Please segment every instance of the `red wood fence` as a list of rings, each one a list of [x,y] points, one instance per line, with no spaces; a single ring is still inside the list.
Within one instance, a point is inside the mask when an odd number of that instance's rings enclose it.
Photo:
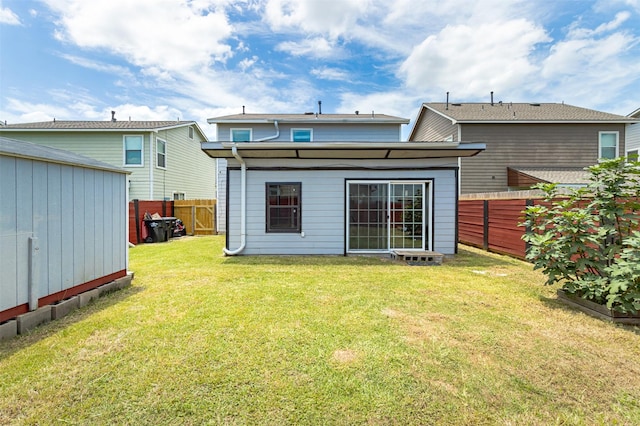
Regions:
[[[459,200],[458,229],[460,243],[476,246],[486,250],[509,255],[523,259],[525,259],[526,243],[521,239],[526,229],[517,225],[524,220],[523,211],[528,205],[532,205],[536,201],[542,202],[542,200],[520,199],[503,199],[481,200]]]

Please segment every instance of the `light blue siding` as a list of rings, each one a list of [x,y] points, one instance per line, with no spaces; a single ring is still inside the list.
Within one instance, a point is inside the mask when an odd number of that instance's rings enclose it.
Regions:
[[[626,132],[625,131],[626,137],[626,151],[640,150],[640,122],[635,124],[631,124],[627,125]]]
[[[246,247],[242,254],[328,254],[339,255],[345,253],[345,181],[367,179],[386,180],[418,179],[433,182],[433,249],[444,254],[455,253],[456,205],[456,159],[408,162],[342,161],[339,166],[330,161],[316,161],[312,163],[307,161],[290,162],[288,166],[301,168],[290,170],[262,170],[257,167],[274,167],[276,163],[268,160],[253,160],[248,162],[247,181],[247,234]],[[266,233],[265,186],[266,182],[301,182],[301,215],[302,233]],[[229,248],[233,250],[240,245],[240,171],[235,160],[230,160],[229,184]],[[323,170],[308,170],[311,165],[328,168]],[[384,164],[387,169],[379,169]]]
[[[16,187],[16,162],[14,158],[0,157],[0,199],[4,207],[0,215],[0,297],[0,310],[7,309],[15,306],[17,295],[17,288],[13,284],[18,278],[16,251],[18,238],[17,232],[10,232],[17,228],[16,193],[14,188]]]
[[[343,142],[360,142],[364,141],[371,142],[381,142],[400,141],[401,136],[400,131],[400,126],[396,124],[347,123],[343,124],[337,123],[314,123],[308,124],[306,123],[296,124],[287,123],[279,125],[279,136],[271,141],[287,142],[291,142],[291,128],[308,128],[313,129],[313,141],[320,142],[338,141]],[[218,124],[218,141],[230,141],[230,128],[252,128],[252,139],[255,141],[269,137],[274,136],[276,132],[274,124],[270,123],[261,124],[255,123],[251,124],[239,124],[235,125],[223,124]]]

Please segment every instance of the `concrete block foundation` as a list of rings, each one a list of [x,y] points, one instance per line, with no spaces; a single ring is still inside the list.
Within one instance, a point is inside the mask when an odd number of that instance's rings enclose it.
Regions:
[[[5,339],[9,339],[15,337],[17,334],[17,321],[15,320],[10,320],[2,324],[0,324],[0,341]]]
[[[47,305],[38,309],[34,311],[23,314],[16,317],[17,325],[17,330],[18,334],[23,334],[30,330],[35,328],[40,325],[47,323],[51,321],[51,305]]]
[[[52,320],[60,319],[79,307],[79,302],[80,300],[78,296],[75,296],[68,299],[62,301],[55,304],[51,305],[52,313]]]

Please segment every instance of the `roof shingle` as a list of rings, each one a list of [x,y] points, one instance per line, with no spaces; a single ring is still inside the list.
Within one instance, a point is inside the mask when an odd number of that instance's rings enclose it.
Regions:
[[[524,121],[535,122],[603,122],[632,123],[638,121],[631,118],[619,115],[574,106],[562,103],[505,103],[500,102],[492,104],[488,103],[425,103],[424,106],[458,122],[520,122]]]
[[[194,124],[194,121],[75,121],[53,120],[55,121],[9,124],[2,126],[2,130],[9,130],[13,129],[26,130],[156,130],[166,128],[170,128]]]

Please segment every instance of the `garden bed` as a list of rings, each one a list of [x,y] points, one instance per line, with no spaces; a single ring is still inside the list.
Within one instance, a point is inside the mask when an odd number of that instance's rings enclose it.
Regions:
[[[584,299],[577,295],[568,293],[560,289],[557,292],[559,300],[568,305],[578,309],[592,316],[617,323],[637,325],[640,325],[640,313],[635,315],[620,313],[609,309],[604,305],[598,304],[594,302]]]

